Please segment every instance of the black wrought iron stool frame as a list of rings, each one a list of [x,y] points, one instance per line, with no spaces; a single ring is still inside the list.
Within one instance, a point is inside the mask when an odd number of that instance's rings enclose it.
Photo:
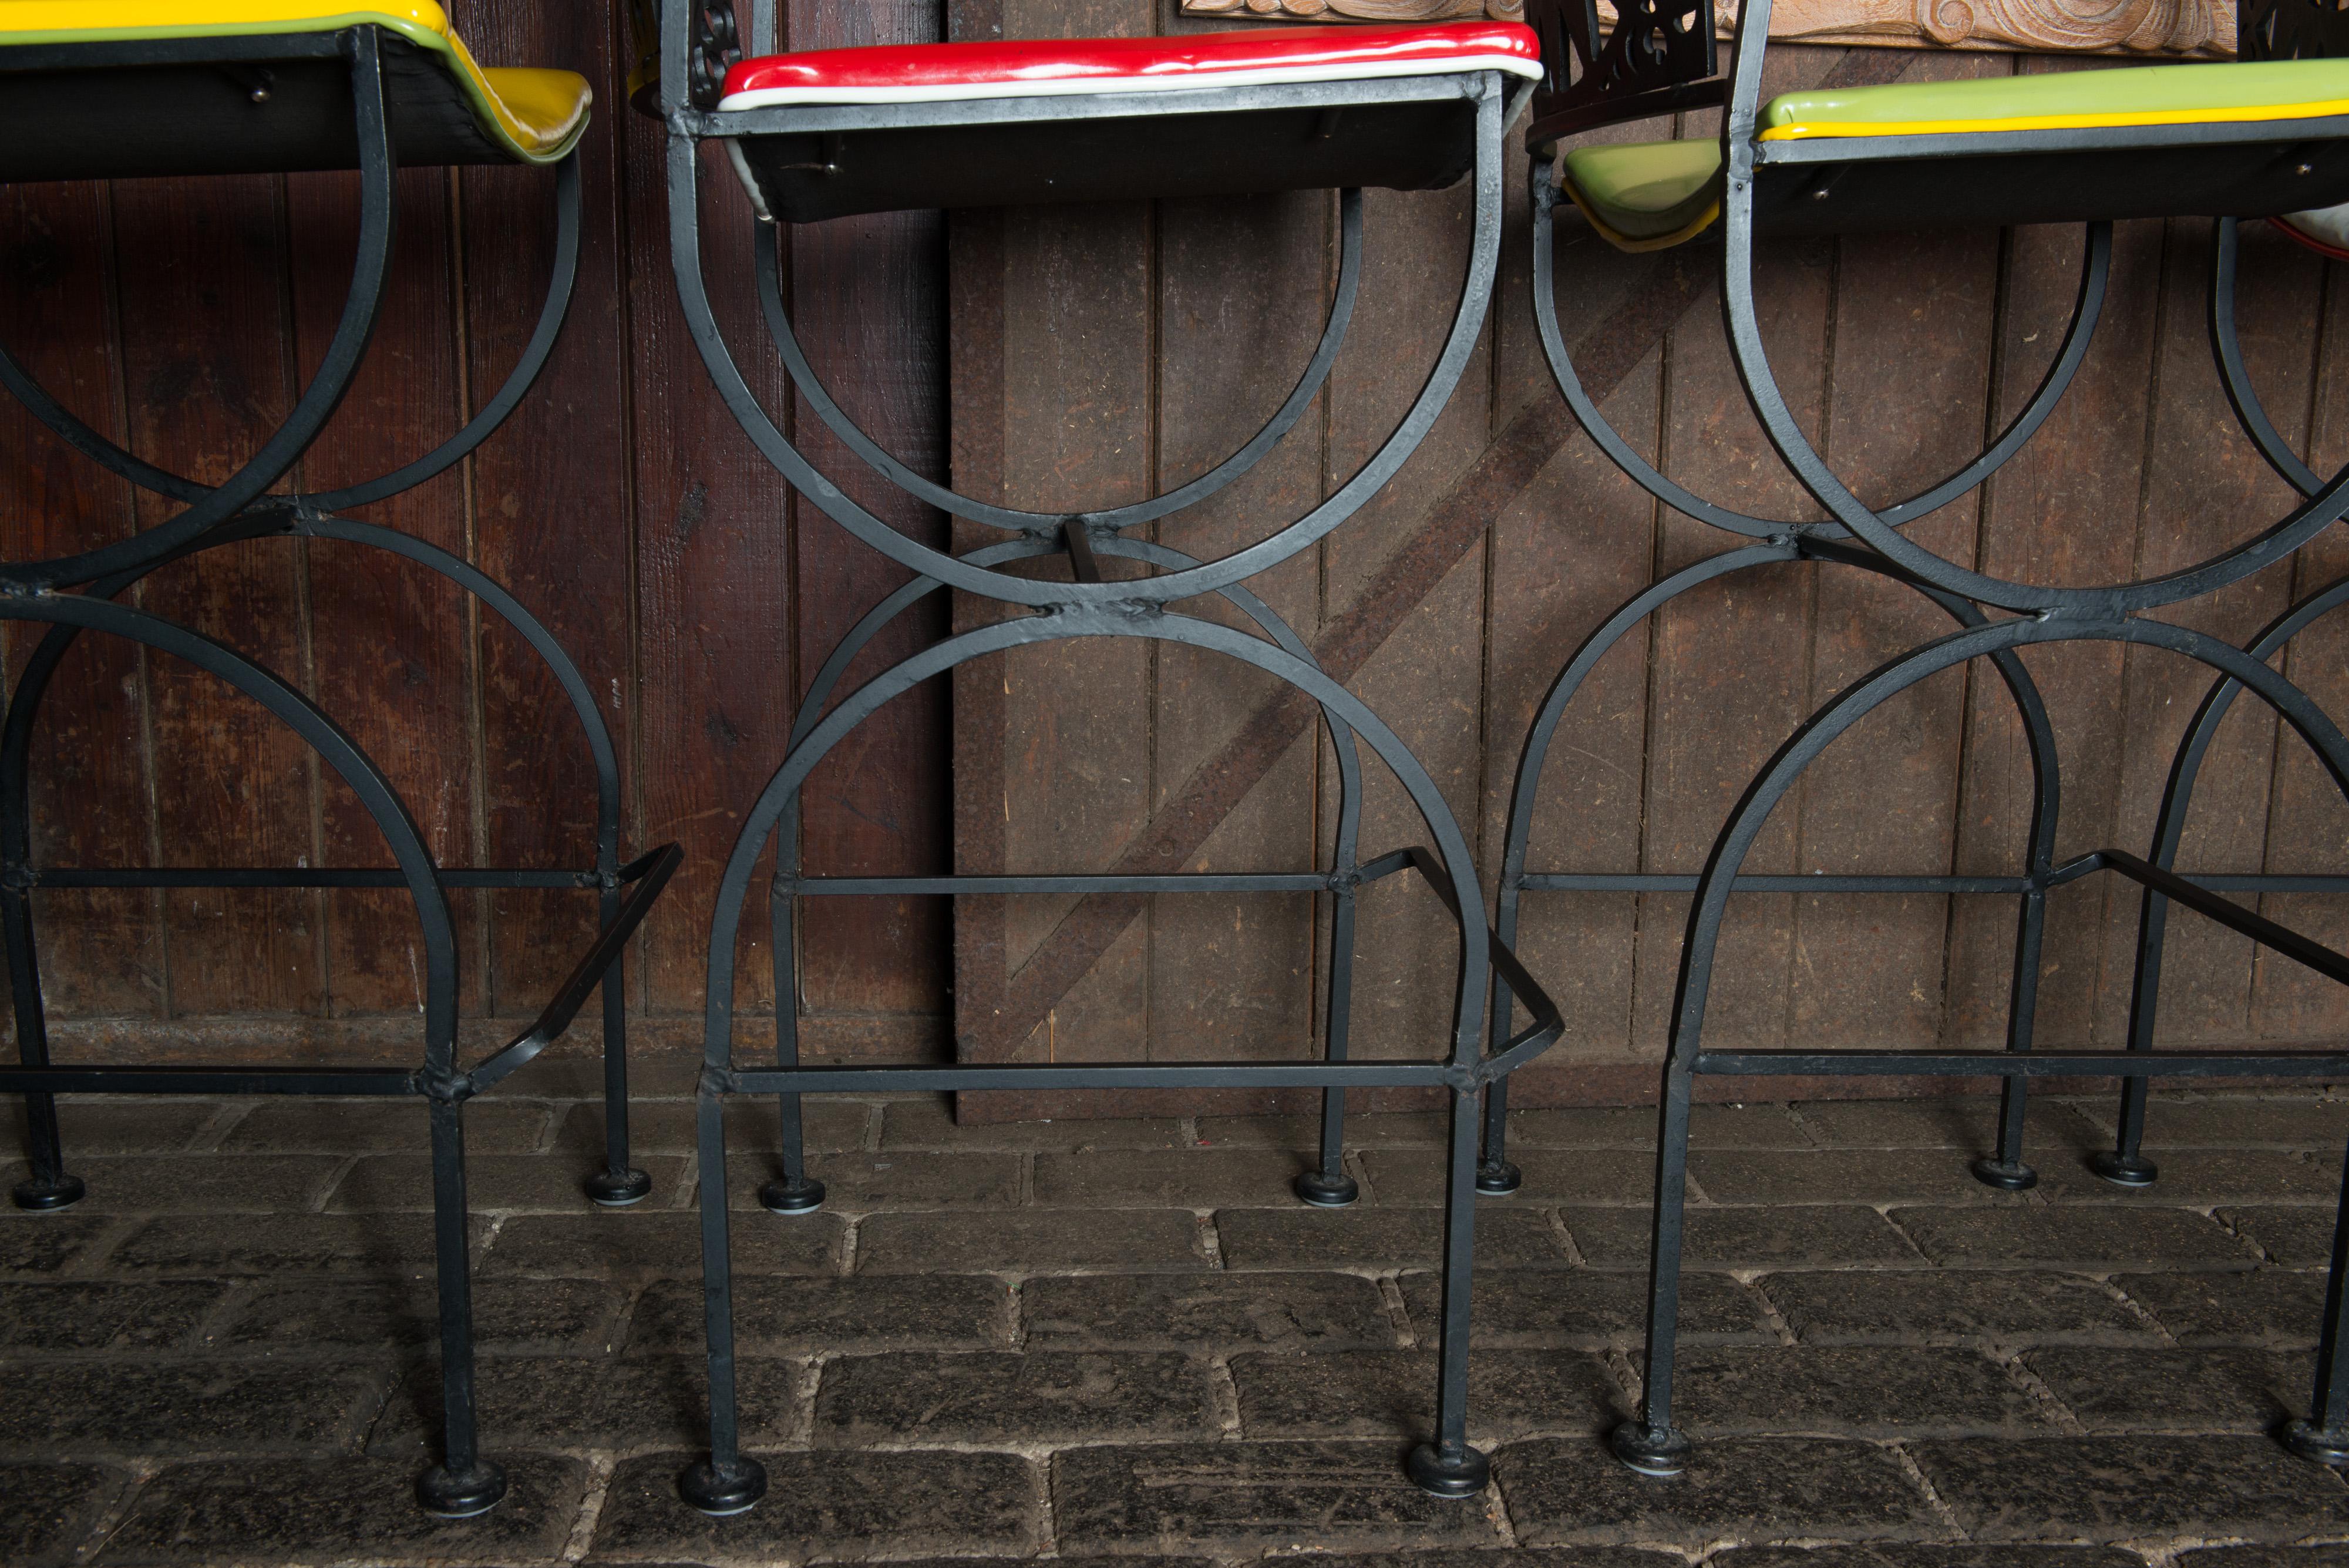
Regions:
[[[2313,701],[2263,662],[2297,629],[2349,597],[2349,581],[2312,595],[2245,649],[2136,613],[2206,594],[2282,559],[2349,509],[2349,472],[2323,483],[2284,447],[2244,375],[2232,317],[2237,220],[2220,218],[2214,234],[2209,320],[2214,352],[2239,417],[2261,452],[2305,497],[2287,518],[2250,542],[2168,577],[2092,589],[2005,582],[1957,566],[1909,541],[1899,528],[1977,486],[2030,440],[2074,378],[2095,329],[2109,266],[2109,223],[2088,223],[2080,296],[2065,339],[2042,384],[2001,437],[1948,481],[1909,502],[1874,511],[1851,495],[1800,431],[1776,384],[1759,333],[1752,267],[1758,164],[1934,157],[1956,142],[1920,135],[1868,142],[1755,142],[1768,0],[1741,15],[1757,47],[1736,53],[1724,138],[1723,307],[1735,367],[1769,441],[1832,522],[1805,524],[1758,518],[1694,497],[1648,465],[1608,424],[1578,384],[1555,319],[1551,219],[1557,193],[1547,158],[1535,163],[1534,302],[1545,349],[1562,392],[1587,431],[1629,475],[1673,509],[1761,542],[1697,563],[1635,597],[1588,639],[1558,678],[1530,732],[1517,776],[1501,881],[1497,933],[1512,938],[1522,892],[1568,888],[1692,892],[1661,1095],[1646,1361],[1640,1413],[1613,1434],[1616,1454],[1636,1470],[1665,1477],[1683,1469],[1692,1445],[1671,1419],[1689,1113],[1695,1074],[1995,1075],[2005,1081],[1997,1155],[1974,1162],[1977,1179],[2013,1190],[2037,1179],[2022,1157],[2026,1077],[2123,1076],[2127,1085],[2119,1148],[2097,1168],[2125,1184],[2152,1179],[2135,1148],[2149,1076],[2323,1076],[2349,1068],[2349,1051],[2150,1051],[2166,908],[2178,901],[2335,981],[2349,984],[2349,960],[2219,896],[2224,891],[2349,890],[2349,876],[2180,877],[2171,868],[2199,763],[2220,717],[2248,686],[2308,742],[2349,794],[2349,742]],[[1682,592],[1748,566],[1797,558],[1855,566],[1909,584],[1960,620],[1960,630],[1889,661],[1837,695],[1797,730],[1747,787],[1697,877],[1526,872],[1526,845],[1544,760],[1559,715],[1599,656],[1638,621]],[[1701,1039],[1713,961],[1728,898],[1737,889],[2019,895],[2021,898],[2004,1051],[1708,1051]],[[2022,712],[2036,786],[2023,875],[2009,877],[1770,877],[1743,875],[1742,865],[1770,811],[1808,763],[1868,712],[1929,676],[1976,658],[1991,658]],[[2038,644],[2086,639],[2147,644],[2198,659],[2220,675],[2181,747],[2165,799],[2152,861],[2114,848],[2053,861],[2060,781],[2044,708],[2014,651]],[[2128,1051],[2037,1051],[2032,1038],[2046,891],[2100,869],[2116,871],[2147,889]],[[2349,1459],[2349,1314],[2338,1279],[2329,1290],[2312,1422],[2293,1422],[2283,1437],[2297,1452],[2335,1463]],[[2165,145],[2162,130],[2070,132],[2064,146],[2096,151]],[[1504,1177],[1505,1085],[1487,1091],[1486,1166]],[[2349,1249],[2349,1184],[2335,1251]],[[1982,607],[2016,613],[1992,622]]]
[[[392,247],[398,193],[379,32],[362,25],[334,33],[0,48],[0,91],[9,72],[341,59],[348,67],[361,192],[357,254],[348,296],[321,365],[285,421],[237,472],[214,488],[164,471],[122,450],[59,405],[1,348],[0,383],[66,442],[124,479],[185,506],[178,515],[134,536],[72,557],[0,564],[0,619],[49,625],[10,696],[0,736],[0,912],[21,1065],[0,1067],[0,1091],[23,1094],[33,1176],[13,1194],[19,1208],[52,1211],[79,1200],[86,1184],[65,1170],[54,1100],[58,1093],[421,1096],[429,1109],[444,1429],[444,1454],[418,1481],[419,1501],[432,1513],[462,1518],[493,1508],[506,1490],[502,1469],[478,1453],[461,1106],[540,1054],[602,990],[606,1159],[586,1191],[598,1205],[627,1206],[649,1192],[649,1178],[630,1165],[623,969],[624,948],[682,858],[676,845],[621,863],[617,757],[592,690],[551,631],[501,586],[460,557],[390,528],[335,514],[413,487],[462,460],[499,427],[530,389],[557,339],[575,278],[582,198],[575,151],[556,167],[557,239],[546,299],[531,339],[498,392],[454,436],[391,474],[324,493],[267,493],[321,432],[358,371],[378,313]],[[258,537],[325,538],[389,552],[452,582],[519,633],[560,684],[585,736],[598,778],[595,859],[587,869],[440,867],[392,784],[329,714],[267,668],[206,636],[112,600],[151,572],[213,548]],[[56,1064],[51,1063],[39,985],[32,894],[40,888],[405,888],[415,909],[424,949],[423,1059],[420,1068]],[[397,868],[57,867],[33,864],[28,792],[29,751],[40,704],[61,659],[82,630],[100,631],[183,659],[256,701],[315,751],[354,792],[389,847]],[[600,932],[529,1027],[470,1070],[457,1063],[459,956],[446,894],[450,888],[590,889],[598,895]]]
[[[710,1453],[679,1478],[688,1502],[719,1516],[753,1507],[767,1487],[763,1467],[740,1452],[735,1397],[723,1101],[730,1094],[774,1094],[781,1117],[783,1172],[760,1197],[776,1213],[809,1212],[823,1199],[802,1162],[798,1099],[810,1092],[1320,1085],[1330,1090],[1333,1136],[1340,1094],[1352,1085],[1447,1089],[1452,1100],[1440,1383],[1434,1438],[1412,1450],[1406,1470],[1434,1494],[1465,1498],[1484,1489],[1490,1465],[1466,1440],[1466,1366],[1477,1094],[1550,1045],[1562,1028],[1556,1009],[1486,927],[1467,845],[1430,777],[1382,722],[1318,668],[1297,634],[1241,583],[1325,535],[1373,495],[1423,440],[1466,364],[1480,329],[1498,255],[1502,134],[1509,114],[1496,74],[1093,97],[719,111],[707,109],[733,34],[722,7],[668,7],[660,47],[673,259],[688,326],[721,394],[754,443],[802,496],[916,576],[870,610],[827,658],[793,723],[787,757],[748,815],[723,876],[712,926],[698,1133],[710,1400]],[[1249,548],[1206,564],[1121,533],[1202,500],[1247,472],[1296,421],[1328,377],[1350,317],[1360,276],[1360,194],[1342,193],[1340,280],[1323,337],[1295,389],[1259,433],[1211,472],[1152,501],[1087,514],[1039,514],[981,504],[923,479],[873,443],[824,392],[794,338],[777,287],[774,226],[762,224],[755,258],[768,327],[791,377],[821,420],[874,472],[916,498],[1015,536],[957,557],[912,542],[851,500],[802,459],[749,389],[713,316],[703,282],[698,216],[698,142],[729,136],[1118,118],[1449,99],[1475,105],[1476,220],[1461,302],[1436,366],[1396,431],[1359,472],[1305,516]],[[1338,756],[1341,801],[1330,872],[814,877],[802,873],[796,839],[799,792],[820,761],[858,724],[899,693],[976,658],[1034,643],[1109,636],[1178,642],[1246,662],[1304,691],[1319,703]],[[801,1065],[796,1043],[795,900],[805,896],[1306,891],[1330,895],[1336,943],[1324,1062],[841,1068]],[[1439,1061],[1358,1062],[1344,1059],[1353,897],[1362,885],[1405,869],[1415,870],[1445,902],[1463,934],[1450,1050]],[[778,1020],[775,1066],[738,1068],[732,1055],[735,940],[757,862],[771,836],[778,867],[769,888]],[[1038,612],[947,639],[835,698],[854,655],[908,606],[947,586]],[[1434,843],[1359,862],[1360,741],[1388,764],[1421,814]],[[1535,1022],[1486,1056],[1482,1051],[1484,989],[1495,982],[1526,1002]],[[1340,1205],[1356,1196],[1333,1141],[1297,1189],[1307,1202]],[[1174,598],[1218,594],[1258,625],[1262,639],[1166,608]],[[1058,554],[1070,557],[1071,582],[1013,576],[1002,565]],[[1102,556],[1142,562],[1165,575],[1104,581]]]

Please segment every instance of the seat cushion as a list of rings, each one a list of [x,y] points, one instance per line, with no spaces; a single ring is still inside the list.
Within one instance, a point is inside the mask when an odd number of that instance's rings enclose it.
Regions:
[[[1565,191],[1605,238],[1622,250],[1643,251],[1670,247],[1695,235],[1714,222],[1720,212],[1720,144],[1712,139],[1590,145],[1568,151],[1563,168]]]
[[[387,0],[377,5],[336,4],[332,0],[0,0],[0,47],[22,44],[92,43],[140,38],[179,38],[323,32],[371,24],[397,35],[436,61],[469,99],[475,118],[499,148],[517,161],[549,163],[567,154],[585,128],[593,95],[586,78],[568,71],[530,68],[482,68],[474,61],[440,6],[428,0]]]
[[[1774,99],[1761,113],[1761,140],[2260,121],[2349,115],[2349,58],[2180,65],[1790,92]]]
[[[731,110],[791,105],[863,104],[1092,94],[1361,79],[1496,70],[1532,80],[1541,74],[1537,37],[1517,24],[1470,23],[1416,26],[1282,26],[1169,36],[958,43],[810,51],[743,60],[729,69],[719,109]]]

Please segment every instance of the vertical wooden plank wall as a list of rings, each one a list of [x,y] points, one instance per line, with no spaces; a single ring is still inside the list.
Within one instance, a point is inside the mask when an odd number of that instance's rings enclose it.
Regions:
[[[791,498],[721,408],[685,334],[669,272],[660,136],[625,107],[626,7],[540,0],[469,0],[453,18],[485,63],[562,66],[589,76],[597,102],[584,155],[585,215],[578,283],[565,332],[536,388],[500,433],[463,467],[365,513],[463,555],[502,580],[564,639],[603,703],[621,757],[624,853],[679,838],[690,856],[628,965],[636,1041],[649,1054],[697,1049],[710,896],[740,815],[781,756],[792,707],[823,646],[902,576]],[[343,301],[357,221],[352,175],[0,188],[0,337],[79,414],[158,462],[216,482],[264,438],[315,367]],[[520,640],[455,590],[390,558],[342,545],[268,539],[166,569],[139,591],[145,605],[249,650],[320,700],[391,774],[445,864],[586,866],[593,857],[594,772],[565,700]],[[61,1054],[88,1057],[406,1058],[416,1052],[419,960],[404,898],[385,893],[43,894],[45,984]],[[47,705],[35,775],[37,854],[52,864],[389,864],[354,800],[256,709],[165,660],[88,638],[68,658]],[[316,490],[388,470],[429,448],[495,392],[535,324],[553,248],[552,174],[498,169],[403,171],[396,270],[366,371],[295,481]],[[917,467],[945,472],[943,223],[921,215],[815,228],[792,237],[791,289],[810,352],[847,409]],[[893,1061],[944,1054],[948,942],[936,901],[906,909],[840,908],[808,922],[808,1051]],[[947,782],[943,696],[935,692],[866,726],[859,754],[821,778],[808,810],[809,859],[821,870],[924,870],[944,862]],[[160,521],[171,511],[71,454],[9,401],[0,401],[0,555],[61,555]],[[539,892],[457,895],[470,1028],[485,1039],[533,1012],[595,929],[592,898]],[[790,421],[792,398],[754,308],[747,205],[721,160],[704,194],[711,283],[757,388]],[[932,0],[886,7],[783,6],[781,44],[921,41],[943,26]],[[745,932],[746,1044],[759,1042],[771,1002],[764,929]],[[880,651],[896,653],[945,623],[943,603]],[[36,639],[13,627],[4,639],[12,674]],[[939,537],[937,518],[899,507],[893,521]],[[593,1050],[592,1020],[562,1048]]]
[[[1428,442],[1386,494],[1308,555],[1254,584],[1415,749],[1446,792],[1492,881],[1523,732],[1560,664],[1623,597],[1737,541],[1651,504],[1574,430],[1539,358],[1526,299],[1522,156],[1511,155],[1503,282],[1479,357]],[[976,216],[956,226],[955,472],[968,486],[1034,506],[1095,505],[1174,486],[1231,450],[1277,403],[1309,351],[1335,268],[1334,200],[1299,199]],[[1030,653],[964,672],[956,692],[956,774],[971,868],[1297,869],[1329,850],[1335,774],[1301,702],[1184,649]],[[1694,872],[1745,780],[1802,717],[1875,664],[1951,624],[1920,597],[1849,568],[1782,566],[1687,594],[1622,641],[1568,711],[1546,776],[1530,865],[1558,870]],[[2163,572],[2207,556],[2288,508],[2287,493],[2235,431],[2204,343],[2207,223],[2123,224],[2105,325],[2087,370],[2041,441],[1989,487],[1911,526],[1939,551],[1993,572],[2080,583]],[[1765,335],[1796,413],[1860,494],[1885,504],[1935,483],[2013,416],[2054,355],[2077,286],[2078,233],[2037,229],[1775,244],[1761,265]],[[973,1060],[1305,1056],[1321,1049],[1328,939],[1303,898],[968,899],[958,914],[957,1044]],[[2010,898],[1741,896],[1725,931],[1712,1028],[1753,1045],[1995,1044],[2003,1035],[2015,911]],[[2020,868],[2032,789],[2020,728],[2002,683],[1984,667],[1941,675],[1879,711],[1814,768],[1768,827],[1749,869],[1774,872],[2009,872]],[[1722,340],[1710,249],[1619,256],[1569,219],[1559,236],[1560,317],[1588,383],[1627,438],[1689,488],[1765,514],[1815,516],[1752,421]],[[1252,483],[1153,536],[1205,554],[1259,539],[1344,480],[1392,427],[1444,335],[1465,248],[1467,200],[1454,192],[1368,194],[1364,286],[1352,337],[1319,406]],[[1675,981],[1685,897],[1526,894],[1521,949],[1570,1019],[1567,1042],[1518,1081],[1528,1100],[1631,1099],[1649,1094]],[[2168,655],[2094,646],[2031,650],[2064,748],[2063,853],[2145,841],[2175,744],[2208,680]],[[2243,236],[2245,350],[2285,434],[2321,465],[2349,455],[2349,276],[2254,225]],[[2210,871],[2339,867],[2349,815],[2292,741],[2244,703],[2214,750],[2182,863]],[[2201,921],[2174,922],[2164,1037],[2217,1044],[2337,1036],[2344,1002]],[[1397,877],[1364,895],[1352,1012],[1357,1054],[1433,1054],[1443,1042],[1455,948],[1434,903]],[[2137,898],[2095,878],[2053,900],[2039,1038],[2112,1044],[2124,1033]],[[1946,78],[2100,65],[1977,54],[1783,47],[1771,58],[1780,88]],[[1144,0],[976,0],[957,14],[971,35],[1195,29]],[[2175,615],[2236,641],[2349,565],[2338,542]],[[2333,703],[2349,699],[2339,627],[2328,622],[2291,649],[2287,667]],[[1401,794],[1374,765],[1364,853],[1423,836]],[[1087,1096],[966,1096],[966,1117],[1050,1114]],[[2339,899],[2271,900],[2339,941],[2349,930]],[[1716,117],[1689,115],[1682,134],[1713,135]]]

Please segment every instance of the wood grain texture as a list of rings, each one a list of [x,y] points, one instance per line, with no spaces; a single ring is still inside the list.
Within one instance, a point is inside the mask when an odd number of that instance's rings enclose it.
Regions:
[[[720,409],[676,314],[656,129],[626,117],[609,9],[525,3],[459,6],[455,20],[485,62],[571,67],[595,84],[597,116],[582,152],[587,206],[579,287],[563,339],[530,399],[471,463],[365,514],[456,550],[503,578],[577,656],[621,747],[624,851],[678,836],[691,857],[642,939],[651,984],[631,976],[637,1042],[651,1052],[696,1050],[709,891],[740,813],[780,759],[795,688],[793,565],[831,586],[818,618],[874,587],[870,556],[828,524],[796,532],[786,491]],[[209,481],[222,477],[280,419],[331,330],[349,274],[354,204],[349,176],[10,188],[0,195],[0,335],[98,428]],[[593,774],[565,700],[523,644],[436,578],[348,545],[271,540],[172,568],[146,590],[146,603],[236,642],[313,692],[377,755],[447,862],[585,867],[593,855]],[[410,1057],[415,1053],[413,919],[392,894],[42,894],[47,995],[63,1050],[99,1057]],[[382,864],[382,849],[352,800],[254,707],[102,639],[86,639],[61,673],[35,774],[37,851],[50,864]],[[372,359],[295,483],[317,489],[420,453],[493,394],[535,323],[553,244],[553,177],[543,170],[406,171],[398,252]],[[944,435],[936,221],[907,219],[894,233],[831,233],[812,305],[818,357],[879,440],[938,467]],[[943,913],[930,904],[926,935],[853,929],[819,994],[821,1048],[881,1060],[936,1056],[945,1002]],[[594,929],[594,899],[574,892],[458,895],[471,1042],[535,1008]],[[0,410],[0,520],[10,556],[54,556],[169,515],[59,447],[10,404]],[[920,868],[945,858],[943,701],[880,726],[899,808],[817,830],[815,851],[875,868]],[[721,165],[709,216],[719,296],[761,388],[791,413],[746,291],[748,211]],[[889,24],[914,37],[937,24],[919,4]],[[747,968],[760,1006],[767,982],[763,947]],[[593,1049],[592,1022],[559,1049]],[[13,670],[31,643],[7,636]]]
[[[110,321],[115,280],[110,194],[105,185],[49,183],[0,187],[0,315],[10,350],[37,380],[94,428],[121,441],[121,357]],[[112,639],[82,638],[59,668],[45,701],[29,774],[36,855],[47,864],[132,864],[151,853],[154,825],[145,659],[139,650]],[[43,944],[45,999],[59,1013],[159,1016],[166,995],[160,898],[152,893],[66,890],[36,898]],[[12,400],[0,400],[0,521],[11,557],[67,554],[119,539],[137,527],[132,488],[73,453]],[[14,623],[5,627],[9,678],[19,675],[43,628]]]
[[[208,181],[121,181],[114,190],[127,408],[133,448],[205,484],[224,482],[284,419],[294,402],[295,365],[285,266],[285,182],[278,177],[241,176]],[[164,865],[318,864],[316,758],[258,705],[185,665],[160,657],[150,661],[157,773],[157,836]],[[205,889],[164,894],[171,1012],[317,1014],[326,981],[322,898],[303,889],[230,892]],[[281,540],[260,540],[211,550],[159,573],[145,584],[144,607],[232,645],[297,685],[309,685],[310,629],[301,612],[301,558]],[[142,495],[139,520],[150,527],[177,512],[177,504]]]
[[[1323,545],[1319,656],[1405,734],[1455,800],[1491,877],[1524,725],[1571,649],[1633,588],[1736,541],[1654,507],[1574,431],[1536,358],[1523,296],[1523,219],[1515,216],[1488,348],[1431,446],[1377,504]],[[1546,781],[1530,865],[1540,869],[1694,871],[1749,774],[1805,714],[1878,662],[1948,629],[1947,616],[1905,589],[1842,567],[1756,571],[1682,598],[1610,655],[1567,715]],[[1773,361],[1806,428],[1861,494],[1887,502],[1940,480],[2016,411],[2056,348],[2077,286],[2078,234],[2029,229],[2013,234],[1882,236],[1765,246],[1759,289]],[[2248,532],[2282,505],[2226,452],[2199,331],[2201,224],[2125,231],[2099,347],[2047,436],[1988,489],[1910,528],[1951,558],[2038,581],[2111,581],[2215,548],[2194,529]],[[2002,1038],[2015,912],[2011,898],[1763,897],[1735,900],[1713,1006],[1713,1036],[1757,1044],[1993,1044]],[[1876,715],[1821,761],[1769,825],[1750,870],[2011,872],[2020,867],[2032,792],[2012,700],[1988,668],[1937,677]],[[1625,258],[1586,243],[1571,219],[1561,229],[1559,313],[1588,385],[1634,442],[1690,486],[1772,515],[1814,514],[1755,428],[1722,342],[1705,251]],[[1276,996],[1289,929],[1279,913],[1188,917],[1201,957],[1185,957],[1165,905],[1082,899],[1023,962],[991,949],[962,995],[1002,1040],[1058,1021],[1052,1050],[1068,1060],[1075,1033],[1059,1004],[1123,969],[1135,928],[1153,933],[1152,991],[1141,1014],[1153,1060],[1319,1049],[1294,1030],[1309,977]],[[1663,1034],[1687,902],[1682,897],[1527,894],[1520,945],[1568,1013],[1570,1045],[1519,1080],[1529,1102],[1638,1096]],[[1161,757],[1196,731],[1226,736],[1124,841],[1122,868],[1173,869],[1257,832],[1311,718],[1309,704],[1269,691],[1236,724],[1225,692],[1168,682],[1162,653],[1152,706],[1124,722]],[[2151,757],[2168,758],[2184,689],[2155,690],[2109,648],[2033,649],[2067,766],[2064,853],[2143,836]],[[1374,195],[1360,341],[1391,367],[1384,388],[1332,382],[1326,466],[1345,473],[1426,357],[1444,254],[1460,215],[1436,200]],[[1441,1020],[1412,1012],[1448,994],[1449,925],[1398,885],[1365,898],[1364,970],[1386,992],[1357,997],[1359,1051],[1425,1051]],[[2134,915],[2092,882],[2056,898],[2042,1008],[2043,1041],[2112,1039],[2121,995],[2107,949]],[[2246,261],[2253,372],[2290,408],[2321,408],[2308,326],[2320,307],[2313,276]],[[1161,240],[1160,461],[1195,438],[1175,409],[1189,386],[1244,406],[1259,354],[1179,346],[1166,326],[1212,308]],[[1017,364],[1058,349],[1006,318],[957,327],[987,368],[956,385],[957,462],[1058,408],[1021,402]],[[1775,86],[1873,83],[2051,68],[1987,54],[1775,49]],[[1229,202],[1233,336],[1264,336],[1262,288],[1289,218]],[[964,822],[984,838],[1001,816],[982,770],[1023,780],[1032,760],[973,745],[959,751]],[[2262,826],[2283,808],[2286,760],[2271,741],[2224,764]],[[2276,980],[2220,954],[2227,982],[2186,980],[2191,997],[2231,990],[2230,1038],[2250,1037],[2253,991]],[[1167,987],[1186,978],[1204,1002],[1237,958],[1247,974],[1218,1020],[1204,1003],[1169,1025]],[[991,1096],[965,1116],[1073,1114],[1117,1096]],[[1002,268],[990,221],[957,228],[956,261]],[[1373,812],[1368,850],[1404,827],[1391,794]],[[1134,1013],[1082,1054],[1129,1057]],[[2266,612],[2221,614],[2237,637]],[[1301,281],[1318,269],[1290,257],[1277,275]]]
[[[470,603],[456,586],[388,553],[335,542],[273,543],[302,567],[313,615],[315,695],[392,779],[440,863],[458,866],[476,861],[474,719],[468,695]],[[303,461],[301,487],[315,492],[361,482],[398,468],[464,423],[461,345],[447,306],[451,288],[449,181],[445,171],[426,168],[399,175],[397,243],[384,308],[364,367],[332,425]],[[326,931],[326,1008],[332,1012],[416,1012],[423,1004],[423,960],[412,901],[405,893],[351,892],[321,900]],[[304,174],[287,179],[287,206],[295,351],[303,378],[315,374],[343,306],[339,280],[356,244],[358,192],[355,175]],[[450,472],[357,514],[463,555],[468,529],[462,472]],[[389,866],[393,861],[374,824],[347,789],[327,771],[320,780],[321,856],[328,865]],[[479,941],[461,945],[464,1005],[478,1011],[482,999]],[[451,909],[462,919],[475,914],[474,899],[460,897]]]

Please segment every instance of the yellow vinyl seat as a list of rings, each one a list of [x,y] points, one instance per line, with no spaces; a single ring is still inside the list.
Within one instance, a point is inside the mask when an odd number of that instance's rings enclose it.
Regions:
[[[2349,195],[2349,58],[2321,58],[2125,68],[1785,93],[1764,106],[1754,142],[1767,178],[1757,220],[1770,232],[1812,232],[1985,222],[2016,223],[2187,213],[2254,216],[2327,205]],[[1721,144],[1711,139],[1578,146],[1560,160],[1561,186],[1602,235],[1625,251],[1653,250],[1684,242],[1707,229],[1720,213]],[[1775,151],[1806,142],[1803,164],[1772,162]],[[1916,156],[1878,162],[1892,142]],[[1863,159],[1883,172],[1854,176]]]
[[[555,162],[570,153],[585,129],[593,99],[587,79],[569,70],[481,67],[432,0],[395,0],[358,6],[325,0],[0,0],[0,181],[351,168],[357,160],[349,72],[336,39],[353,27],[374,27],[380,43],[393,146],[401,165]]]

